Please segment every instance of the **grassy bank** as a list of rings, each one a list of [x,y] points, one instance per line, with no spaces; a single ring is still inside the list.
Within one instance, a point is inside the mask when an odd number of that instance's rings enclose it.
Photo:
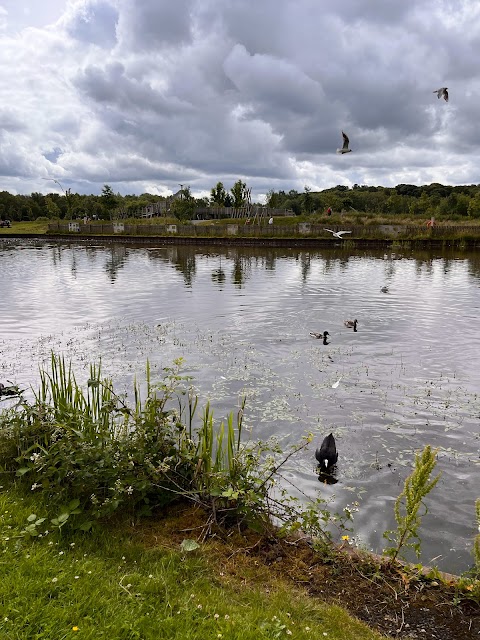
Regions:
[[[131,527],[126,521],[104,526],[92,533],[63,535],[51,531],[47,519],[41,527],[41,537],[31,538],[21,533],[31,513],[46,517],[48,509],[37,499],[5,486],[0,494],[2,561],[0,636],[3,640],[47,640],[69,638],[100,639],[133,639],[238,638],[243,640],[265,638],[328,638],[332,640],[372,640],[382,637],[350,616],[342,608],[323,603],[290,584],[254,561],[235,560],[238,550],[229,544],[208,542],[191,551],[182,550],[182,540],[197,536],[189,517],[187,531],[177,532],[188,523],[175,515],[155,525]]]

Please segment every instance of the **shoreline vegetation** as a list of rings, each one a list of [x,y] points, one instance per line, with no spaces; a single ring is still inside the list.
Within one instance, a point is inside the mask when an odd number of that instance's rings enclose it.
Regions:
[[[474,639],[480,632],[480,533],[472,542],[472,569],[458,578],[403,561],[406,549],[420,550],[418,527],[429,495],[439,478],[435,474],[436,452],[429,447],[418,453],[395,505],[396,531],[385,532],[385,556],[379,557],[351,546],[352,521],[359,506],[355,503],[335,514],[320,496],[305,503],[294,498],[282,482],[282,472],[313,440],[309,433],[286,452],[273,440],[253,442],[243,434],[244,402],[218,424],[208,403],[201,408],[188,377],[183,376],[181,358],[164,370],[160,380],[153,380],[147,361],[144,381],[133,381],[132,401],[116,392],[112,379],[103,376],[100,364],[90,364],[87,383],[80,385],[71,366],[52,352],[49,367],[40,367],[39,389],[21,390],[13,384],[1,390],[9,405],[0,411],[1,517],[4,574],[0,630],[5,638],[87,638],[294,638],[373,639],[387,633],[396,638]],[[480,498],[471,510],[480,528]],[[363,620],[371,629],[349,617],[346,611]]]

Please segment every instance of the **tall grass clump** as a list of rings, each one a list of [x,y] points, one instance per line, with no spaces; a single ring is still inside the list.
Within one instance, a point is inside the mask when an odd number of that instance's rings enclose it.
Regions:
[[[437,450],[432,451],[428,444],[422,452],[415,455],[415,468],[405,481],[403,490],[395,502],[394,512],[397,525],[397,531],[386,531],[383,536],[395,545],[383,551],[391,558],[391,562],[395,561],[403,547],[413,549],[418,557],[420,553],[420,541],[418,529],[421,521],[420,508],[423,504],[426,514],[427,510],[423,500],[438,482],[440,474],[431,480],[431,475],[436,464],[436,456]]]
[[[215,426],[208,406],[199,429],[193,427],[197,398],[185,388],[186,378],[180,375],[181,359],[163,371],[163,378],[157,385],[152,382],[148,362],[146,373],[146,397],[142,399],[140,385],[134,381],[134,407],[127,406],[126,398],[115,393],[111,378],[101,376],[101,365],[91,365],[88,383],[84,389],[77,382],[71,367],[62,358],[52,354],[49,370],[40,370],[40,385],[31,402],[22,395],[17,405],[1,413],[0,420],[0,465],[30,491],[45,492],[63,515],[62,527],[73,514],[81,527],[88,529],[97,519],[109,516],[119,509],[127,509],[140,515],[147,514],[180,498],[195,497],[201,503],[220,486],[224,493],[235,487],[236,476],[246,476],[241,438],[241,410],[236,425],[231,415],[226,425]]]
[[[208,404],[197,418],[198,399],[189,386],[189,379],[181,374],[182,359],[164,369],[161,381],[154,383],[147,363],[143,398],[139,382],[134,381],[133,406],[128,405],[126,396],[117,394],[110,378],[102,376],[100,364],[90,366],[88,383],[82,387],[78,384],[71,366],[61,357],[52,354],[49,369],[40,369],[40,385],[30,401],[22,392],[16,405],[0,413],[0,465],[24,491],[42,493],[55,513],[51,523],[55,527],[73,526],[87,531],[99,520],[120,512],[136,516],[149,515],[165,508],[174,501],[190,500],[207,510],[209,525],[240,522],[265,530],[275,522],[290,530],[299,526],[328,537],[324,530],[330,516],[320,499],[304,508],[294,499],[274,488],[282,468],[292,455],[309,444],[309,436],[286,454],[273,442],[242,443],[244,405],[218,425]],[[38,529],[37,516],[27,524],[27,531],[33,536]]]

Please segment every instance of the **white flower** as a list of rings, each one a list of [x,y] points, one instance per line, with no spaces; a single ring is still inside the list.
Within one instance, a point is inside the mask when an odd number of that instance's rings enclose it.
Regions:
[[[40,454],[36,452],[30,456],[30,460],[34,462],[35,462],[40,458]]]
[[[31,490],[33,491],[39,487],[41,487],[41,484],[35,483],[31,486]]]
[[[54,577],[52,580],[53,583],[56,583],[58,580],[58,578]]]
[[[127,494],[131,495],[132,494],[134,490],[132,486],[129,486],[126,490]]]

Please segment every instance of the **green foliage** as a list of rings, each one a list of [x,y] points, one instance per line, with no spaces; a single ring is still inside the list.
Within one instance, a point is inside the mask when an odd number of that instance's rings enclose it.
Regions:
[[[118,201],[111,187],[107,184],[105,184],[102,189],[101,200],[103,206],[105,211],[109,213],[113,211],[118,205]]]
[[[195,206],[196,208],[195,200],[191,197],[184,197],[175,199],[171,204],[170,209],[171,214],[176,218],[181,221],[185,221],[190,220],[194,218]]]
[[[233,202],[232,207],[239,208],[245,205],[247,201],[248,191],[246,183],[239,179],[235,183],[231,189],[231,193],[233,198]]]
[[[244,523],[263,531],[270,529],[274,521],[281,524],[284,533],[300,529],[327,542],[330,538],[327,529],[334,519],[341,529],[350,515],[332,516],[322,498],[306,505],[276,486],[284,468],[292,456],[310,444],[310,435],[285,453],[274,440],[242,444],[244,404],[224,422],[216,423],[208,403],[202,412],[199,427],[196,419],[198,400],[187,385],[189,379],[181,375],[181,358],[163,370],[163,378],[157,383],[153,383],[148,362],[146,370],[146,394],[143,400],[140,385],[134,381],[134,406],[127,405],[126,398],[115,393],[111,379],[102,377],[100,365],[91,365],[86,389],[78,384],[71,367],[63,359],[52,354],[49,370],[40,370],[40,385],[31,402],[21,394],[18,404],[0,414],[0,463],[27,493],[41,494],[47,498],[52,512],[49,524],[60,531],[66,526],[87,531],[98,521],[120,511],[138,515],[148,515],[176,500],[191,500],[211,513],[209,524]],[[33,536],[38,526],[32,520],[25,532]]]
[[[431,474],[436,464],[436,456],[437,450],[432,451],[428,444],[421,454],[415,454],[415,468],[405,481],[404,488],[395,503],[394,512],[396,521],[398,526],[396,531],[386,531],[383,536],[395,545],[383,551],[390,556],[392,563],[397,558],[402,548],[412,548],[418,557],[420,553],[420,541],[418,531],[421,520],[419,513],[420,506],[424,504],[423,499],[434,487],[438,482],[440,475],[430,480]]]
[[[212,206],[225,206],[226,191],[222,182],[218,182],[216,186],[211,189],[210,199]]]

